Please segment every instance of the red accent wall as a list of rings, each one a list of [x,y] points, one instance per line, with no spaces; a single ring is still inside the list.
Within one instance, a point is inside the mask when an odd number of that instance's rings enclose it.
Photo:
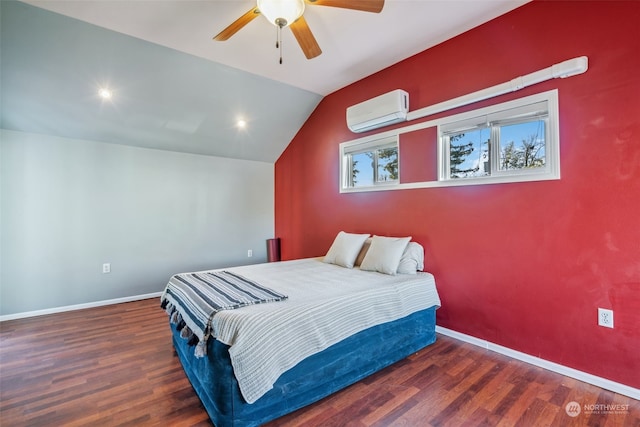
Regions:
[[[339,230],[395,236],[409,235],[426,247],[426,269],[435,275],[443,306],[436,315],[439,325],[592,374],[635,387],[640,387],[640,30],[640,1],[535,1],[325,97],[275,165],[275,234],[281,238],[283,259],[324,255]],[[562,180],[347,194],[339,194],[339,143],[360,137],[348,131],[345,121],[346,107],[399,87],[409,92],[411,110],[473,92],[584,54],[589,58],[589,71],[579,76],[545,82],[513,93],[445,113],[450,114],[557,88],[559,93],[561,162]],[[597,326],[597,306],[614,310],[615,330]],[[424,176],[434,176],[433,166]]]

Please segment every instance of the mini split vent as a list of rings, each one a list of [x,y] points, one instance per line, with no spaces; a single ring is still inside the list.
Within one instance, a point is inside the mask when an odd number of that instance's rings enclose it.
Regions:
[[[352,132],[359,133],[364,132],[400,122],[406,121],[409,105],[408,92],[398,89],[393,91],[379,96],[347,108],[346,113],[347,125]]]

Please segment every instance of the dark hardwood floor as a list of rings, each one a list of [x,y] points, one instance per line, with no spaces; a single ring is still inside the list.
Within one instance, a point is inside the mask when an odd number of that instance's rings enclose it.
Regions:
[[[108,426],[147,425],[180,426],[211,426],[207,415],[185,376],[172,347],[167,316],[159,307],[159,300],[153,299],[5,322],[0,323],[0,426]],[[268,426],[578,426],[640,426],[640,402],[446,337],[438,336],[437,342],[416,354],[324,400],[272,422]],[[582,412],[575,417],[568,416],[565,406],[571,402],[578,402]],[[612,405],[617,404],[617,412],[598,405]]]

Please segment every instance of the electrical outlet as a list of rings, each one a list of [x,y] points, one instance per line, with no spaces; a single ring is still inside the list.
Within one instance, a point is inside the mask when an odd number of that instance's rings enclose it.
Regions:
[[[598,325],[605,327],[612,328],[614,327],[614,315],[613,310],[608,309],[598,308]]]
[[[253,256],[253,252],[250,248],[247,252],[247,257],[251,257]]]
[[[110,263],[104,263],[102,267],[102,273],[105,274],[110,273],[111,269]]]

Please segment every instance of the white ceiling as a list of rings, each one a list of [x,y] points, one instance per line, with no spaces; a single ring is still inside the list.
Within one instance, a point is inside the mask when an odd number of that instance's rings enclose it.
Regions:
[[[36,134],[195,154],[269,162],[275,162],[321,100],[321,95],[163,46],[30,5],[23,2],[0,0],[0,96],[0,128]],[[106,87],[114,93],[111,99],[103,100],[97,95],[101,87]],[[245,129],[235,126],[239,118],[247,122]]]
[[[387,0],[382,12],[377,14],[320,6],[307,6],[305,16],[323,52],[319,57],[307,61],[288,28],[283,32],[284,63],[280,66],[275,46],[276,28],[259,16],[226,42],[215,42],[211,38],[255,5],[254,0],[27,0],[23,2],[0,0],[0,76],[0,127],[9,130],[179,152],[269,162],[275,162],[322,99],[326,95],[521,5],[529,0]],[[97,98],[98,87],[104,84],[114,91],[113,99],[107,102]],[[237,129],[236,122],[240,117],[248,122],[246,129]]]
[[[147,1],[101,0],[26,0],[27,3],[150,42],[223,64],[321,95],[326,95],[345,86],[498,16],[525,3],[530,0],[387,0],[382,12],[377,14],[313,5],[307,6],[304,15],[323,52],[319,57],[309,60],[305,58],[289,30],[283,31],[284,63],[278,64],[278,53],[275,47],[276,28],[261,17],[256,18],[225,43],[212,41],[212,37],[241,15],[255,6],[255,0],[169,0]]]

